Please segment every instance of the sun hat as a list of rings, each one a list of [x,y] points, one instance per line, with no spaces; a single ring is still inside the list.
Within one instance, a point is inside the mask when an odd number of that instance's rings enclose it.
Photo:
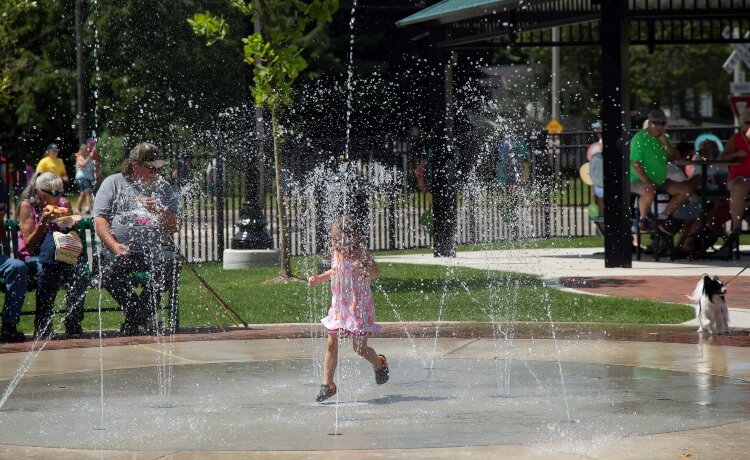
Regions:
[[[580,168],[579,169],[579,175],[582,181],[587,185],[592,186],[593,182],[590,173],[590,164],[591,163],[587,162],[583,164],[582,164]]]
[[[699,149],[700,144],[707,140],[713,141],[717,146],[719,152],[722,152],[724,148],[721,140],[715,135],[711,133],[702,133],[695,139],[694,144],[694,150],[697,152],[700,148]]]

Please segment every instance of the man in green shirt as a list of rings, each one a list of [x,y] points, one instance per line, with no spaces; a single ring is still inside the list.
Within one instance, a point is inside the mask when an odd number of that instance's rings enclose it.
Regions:
[[[694,189],[693,182],[677,182],[667,179],[667,162],[682,159],[681,155],[673,145],[666,133],[667,118],[663,110],[653,109],[649,113],[646,127],[633,136],[630,143],[630,169],[631,191],[639,195],[639,208],[641,219],[639,226],[641,230],[648,231],[653,230],[654,223],[653,218],[649,217],[655,197],[657,193],[667,193],[671,196],[662,214],[655,216],[658,230],[669,235],[674,235],[674,225],[672,221],[672,214],[678,209],[687,203]]]

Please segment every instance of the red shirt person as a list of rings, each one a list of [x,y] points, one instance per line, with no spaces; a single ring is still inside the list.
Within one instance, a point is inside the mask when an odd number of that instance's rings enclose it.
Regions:
[[[739,160],[742,164],[730,166],[727,185],[730,193],[730,211],[732,223],[732,230],[725,246],[721,251],[727,256],[731,255],[731,249],[737,244],[743,216],[747,209],[746,204],[746,196],[750,189],[750,109],[746,109],[740,115],[739,120],[741,125],[739,131],[730,138],[720,156],[721,160]]]

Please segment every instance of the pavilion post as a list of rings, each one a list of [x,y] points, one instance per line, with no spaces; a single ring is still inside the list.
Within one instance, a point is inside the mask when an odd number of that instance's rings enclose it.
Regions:
[[[631,239],[629,159],[628,75],[628,2],[616,0],[602,0],[600,29],[602,52],[603,101],[601,114],[603,133],[604,179],[604,225],[605,267],[632,267]]]
[[[435,257],[456,257],[456,237],[457,217],[455,184],[451,179],[449,172],[453,155],[453,124],[454,120],[453,99],[453,83],[454,69],[457,64],[457,53],[448,51],[446,61],[444,65],[445,91],[444,95],[445,111],[445,118],[443,126],[442,139],[434,139],[432,143],[433,155],[432,178],[434,238],[433,244]]]

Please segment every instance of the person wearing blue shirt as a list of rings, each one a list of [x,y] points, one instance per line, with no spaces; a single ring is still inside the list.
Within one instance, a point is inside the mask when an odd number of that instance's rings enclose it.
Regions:
[[[11,343],[24,342],[25,335],[17,330],[17,326],[20,320],[20,314],[26,295],[28,283],[29,270],[24,262],[11,258],[5,254],[0,254],[0,272],[4,279],[4,285],[5,295],[2,316],[2,326],[0,326],[0,342]],[[6,209],[8,202],[8,190],[4,181],[0,180],[0,241],[4,241],[8,238],[5,225]]]

